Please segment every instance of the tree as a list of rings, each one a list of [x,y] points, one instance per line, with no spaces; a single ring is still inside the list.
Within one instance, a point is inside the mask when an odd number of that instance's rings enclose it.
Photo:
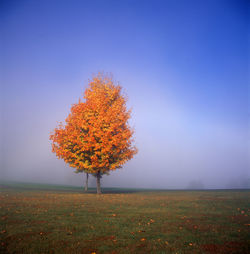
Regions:
[[[78,172],[83,172],[94,175],[97,181],[97,193],[101,194],[100,180],[103,174],[107,174],[111,171],[121,167],[126,162],[132,158],[137,153],[137,149],[133,144],[133,131],[128,124],[131,114],[131,110],[127,110],[126,103],[126,99],[121,90],[121,86],[117,84],[108,76],[98,74],[89,83],[88,88],[85,90],[83,102],[79,98],[79,102],[71,107],[71,111],[67,118],[65,124],[60,123],[49,138],[52,140],[52,151],[55,152],[57,157],[61,158]]]

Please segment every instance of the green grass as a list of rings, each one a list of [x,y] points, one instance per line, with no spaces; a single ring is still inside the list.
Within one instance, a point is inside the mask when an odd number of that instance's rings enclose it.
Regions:
[[[7,184],[1,185],[0,202],[1,220],[0,237],[0,253],[7,253],[127,253],[226,253],[250,253],[250,190],[185,191],[156,191],[132,189],[104,189],[104,194],[96,195],[93,189],[88,193],[84,193],[81,188],[76,187],[28,184]]]

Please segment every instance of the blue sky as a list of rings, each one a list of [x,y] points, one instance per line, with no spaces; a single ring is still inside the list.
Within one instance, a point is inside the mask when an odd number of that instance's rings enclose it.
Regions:
[[[1,45],[1,100],[2,178],[13,180],[50,182],[80,185],[83,179],[50,152],[49,134],[56,126],[57,122],[65,119],[71,107],[82,95],[92,74],[99,71],[112,72],[116,80],[120,82],[129,97],[129,106],[134,110],[131,122],[136,131],[136,141],[139,151],[138,155],[123,168],[103,178],[103,186],[109,186],[167,188],[184,188],[195,180],[210,188],[245,185],[244,181],[250,177],[249,150],[249,8],[247,1],[212,1],[129,1],[125,0],[115,1],[28,1],[2,1],[0,9]]]

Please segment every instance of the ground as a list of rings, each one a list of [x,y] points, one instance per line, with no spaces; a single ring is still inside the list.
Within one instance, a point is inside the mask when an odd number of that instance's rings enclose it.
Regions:
[[[226,253],[250,253],[250,190],[168,191],[160,190],[104,189],[104,194],[96,195],[92,189],[89,193],[84,193],[82,188],[44,185],[2,183],[1,187],[0,200],[1,223],[0,234],[0,253],[7,253],[97,253],[178,253]]]

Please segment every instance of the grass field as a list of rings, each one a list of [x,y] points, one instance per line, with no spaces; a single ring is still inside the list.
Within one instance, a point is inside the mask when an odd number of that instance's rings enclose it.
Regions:
[[[0,232],[0,253],[127,253],[220,253],[250,253],[250,190],[191,191],[163,191],[120,189],[103,189],[104,194],[96,195],[93,190],[86,194],[81,188],[44,185],[20,184],[2,184],[0,196],[1,225]]]

